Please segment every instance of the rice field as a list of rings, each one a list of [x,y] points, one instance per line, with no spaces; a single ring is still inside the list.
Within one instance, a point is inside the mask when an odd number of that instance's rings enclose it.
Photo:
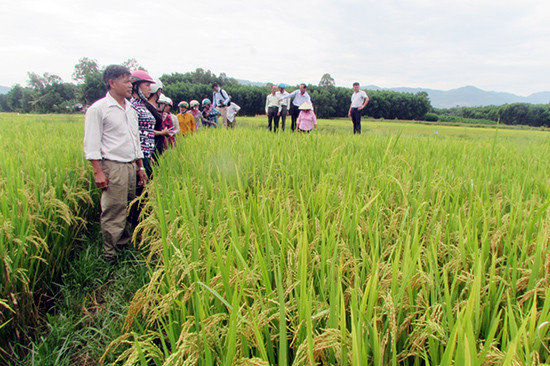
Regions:
[[[82,155],[82,118],[78,116],[21,116],[14,114],[0,114],[0,222],[0,352],[0,362],[10,350],[14,341],[25,343],[42,320],[38,310],[53,295],[54,283],[59,280],[73,245],[84,228],[88,214],[93,210],[93,192],[90,185],[93,181]]]
[[[532,365],[550,363],[548,322],[550,318],[549,280],[550,188],[550,134],[538,131],[479,129],[364,120],[362,136],[351,136],[351,122],[319,120],[319,130],[311,134],[273,134],[264,130],[264,118],[239,118],[236,131],[207,130],[179,140],[176,147],[167,152],[155,170],[141,222],[134,239],[148,259],[151,281],[136,293],[126,316],[126,330],[105,349],[105,360],[118,356],[117,365]],[[21,135],[0,135],[2,227],[0,246],[4,273],[36,273],[37,281],[14,275],[2,282],[3,321],[9,321],[12,289],[48,282],[50,266],[61,268],[66,247],[60,243],[47,250],[34,242],[59,243],[53,237],[73,238],[97,193],[89,184],[90,169],[82,157],[82,116],[70,121],[55,121],[57,117],[0,115],[0,123],[22,126]],[[48,223],[52,235],[41,241],[40,223]],[[21,148],[21,159],[13,162],[13,141]],[[51,207],[47,214],[37,215],[43,207]],[[8,267],[17,257],[22,265]]]
[[[314,134],[275,134],[247,127],[234,131],[209,131],[179,141],[157,168],[139,235],[152,265],[150,283],[136,293],[127,316],[127,333],[112,343],[107,353],[122,346],[127,347],[117,361],[126,365],[317,365],[440,365],[519,365],[547,363],[549,359],[547,329],[550,307],[548,284],[550,264],[548,254],[550,190],[549,135],[530,131],[471,130],[463,128],[440,128],[438,134],[414,132],[420,127],[393,123],[392,128],[357,136],[336,127]]]

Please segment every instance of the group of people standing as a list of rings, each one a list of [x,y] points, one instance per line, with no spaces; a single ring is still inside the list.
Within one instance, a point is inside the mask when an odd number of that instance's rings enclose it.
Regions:
[[[133,229],[137,223],[139,215],[139,206],[135,204],[127,215],[128,203],[141,195],[146,182],[152,178],[152,165],[164,151],[175,143],[177,134],[187,135],[203,127],[216,127],[218,123],[218,116],[222,116],[223,126],[231,128],[235,126],[235,117],[240,107],[231,101],[229,95],[214,83],[212,101],[206,97],[201,104],[196,100],[178,102],[178,115],[172,113],[173,101],[162,93],[163,86],[161,81],[153,78],[144,70],[130,72],[125,66],[111,65],[104,70],[103,78],[108,90],[106,96],[93,103],[87,110],[85,118],[84,150],[85,158],[91,162],[96,186],[102,190],[101,201],[101,226],[104,245],[104,254],[107,261],[114,263],[123,249],[128,246]]]
[[[103,78],[107,88],[106,96],[93,103],[87,110],[85,118],[84,148],[85,158],[91,162],[96,186],[101,189],[101,227],[104,245],[104,255],[108,262],[115,263],[121,252],[128,245],[139,216],[139,206],[134,205],[127,215],[128,204],[142,193],[144,185],[152,178],[152,165],[164,151],[175,143],[177,134],[187,135],[203,127],[217,127],[220,115],[225,128],[235,128],[235,119],[240,107],[231,101],[229,94],[214,82],[212,100],[206,98],[200,103],[196,100],[178,102],[178,115],[172,114],[173,101],[162,93],[163,86],[160,80],[152,78],[145,70],[129,71],[125,66],[111,65],[104,70]],[[306,84],[302,84],[292,93],[286,92],[284,83],[274,87],[265,100],[270,130],[277,131],[280,122],[284,131],[287,114],[291,116],[291,129],[309,132],[318,125]],[[354,121],[354,133],[361,133],[360,123],[361,111],[368,104],[368,95],[359,89],[359,84],[355,83],[348,116]]]
[[[285,131],[285,124],[287,115],[291,115],[291,131],[297,130],[304,132],[309,132],[317,126],[317,121],[310,95],[308,94],[306,84],[300,84],[299,88],[291,93],[285,91],[286,85],[282,82],[278,86],[274,85],[271,88],[271,93],[266,96],[265,111],[268,118],[268,130],[276,132],[279,128],[279,121],[281,121],[281,129]],[[361,119],[362,111],[369,102],[369,98],[364,90],[360,90],[360,84],[356,81],[353,85],[354,92],[351,97],[351,102],[348,117],[352,118],[354,134],[361,134]],[[289,101],[292,97],[292,102]]]

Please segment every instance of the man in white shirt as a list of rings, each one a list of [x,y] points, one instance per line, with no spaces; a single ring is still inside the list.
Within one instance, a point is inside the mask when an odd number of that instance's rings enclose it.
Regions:
[[[357,82],[353,82],[353,88],[354,92],[351,97],[351,101],[350,108],[347,116],[352,118],[353,126],[353,134],[361,134],[361,118],[362,110],[365,108],[369,101],[369,96],[362,90],[360,90],[360,84]]]
[[[271,87],[271,93],[267,95],[266,99],[265,110],[266,114],[268,118],[268,128],[271,132],[273,129],[275,133],[278,128],[278,115],[280,108],[280,100],[276,94],[277,90],[277,86],[273,85]],[[274,126],[272,125],[273,119],[275,123]]]
[[[279,90],[276,94],[277,97],[280,101],[279,112],[277,116],[276,123],[277,125],[280,117],[281,121],[281,127],[283,131],[285,130],[286,118],[289,112],[288,113],[288,108],[289,100],[285,98],[286,99],[281,99],[286,96],[290,94],[285,90],[286,86],[283,82],[278,85]]]
[[[230,104],[230,98],[226,91],[220,88],[216,82],[212,84],[213,93],[212,104],[220,113],[222,117],[223,126],[227,128],[228,126],[227,113],[227,109]]]
[[[298,116],[300,112],[299,108],[304,102],[308,102],[311,105],[313,105],[310,95],[307,92],[307,88],[306,84],[302,83],[297,90],[293,91],[294,92],[288,94],[281,97],[281,101],[288,100],[286,99],[294,98],[292,102],[290,113],[291,117],[291,130],[295,131],[296,127],[296,123]]]
[[[121,250],[128,245],[131,237],[132,226],[127,216],[127,203],[136,197],[136,172],[139,181],[138,185],[143,186],[148,180],[142,163],[143,153],[140,146],[137,114],[127,99],[132,95],[132,86],[130,78],[130,71],[125,67],[117,65],[109,65],[102,74],[108,90],[105,97],[97,101],[88,108],[85,118],[84,149],[85,158],[92,163],[96,186],[102,190],[101,199],[101,227],[104,244],[104,257],[110,263],[115,263]]]

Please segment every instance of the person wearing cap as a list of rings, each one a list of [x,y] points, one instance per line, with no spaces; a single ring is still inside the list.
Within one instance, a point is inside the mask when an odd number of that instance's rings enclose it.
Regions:
[[[317,126],[317,120],[311,104],[305,101],[299,108],[300,112],[297,121],[297,127],[299,131],[304,132],[309,132]]]
[[[292,121],[291,126],[291,130],[295,132],[297,119],[300,112],[299,107],[305,102],[312,106],[311,96],[307,92],[307,88],[306,84],[302,83],[298,89],[287,95],[281,97],[281,100],[286,100],[292,98],[294,98],[291,105],[290,113]]]
[[[219,87],[218,83],[213,83],[212,86],[213,92],[212,103],[214,108],[219,112],[222,117],[223,126],[227,128],[228,127],[227,122],[227,109],[231,103],[230,98],[226,91]]]
[[[175,142],[175,123],[170,112],[173,105],[172,100],[161,93],[157,103],[162,116],[162,130],[167,129],[169,132],[168,136],[164,136],[164,149],[172,146]]]
[[[361,134],[361,115],[363,110],[369,102],[369,98],[367,94],[362,90],[360,90],[360,86],[359,82],[353,82],[353,88],[354,92],[351,97],[351,102],[348,114],[348,117],[352,117],[353,127],[353,134]]]
[[[155,129],[154,127],[155,135],[155,151],[153,155],[154,160],[157,160],[158,158],[164,151],[166,143],[166,137],[169,136],[169,130],[162,127],[164,119],[163,120],[161,107],[158,102],[158,101],[162,92],[163,85],[161,81],[157,78],[153,78],[154,81],[151,85],[151,92],[146,105],[149,110],[155,118]]]
[[[155,151],[155,137],[156,133],[155,128],[156,120],[155,116],[151,113],[151,109],[155,109],[148,102],[151,92],[151,84],[155,82],[148,73],[142,70],[133,71],[131,76],[132,82],[132,97],[129,101],[137,114],[139,129],[141,149],[143,153],[143,164],[146,170],[147,175],[150,179],[152,172],[151,159]]]
[[[202,126],[201,119],[202,121],[202,114],[199,108],[200,107],[200,103],[196,100],[191,100],[189,104],[189,106],[191,109],[191,113],[194,119],[196,128],[195,130],[199,130]]]
[[[286,118],[289,112],[288,111],[288,105],[289,101],[287,98],[283,99],[283,97],[287,96],[289,93],[285,90],[286,86],[283,82],[278,85],[278,89],[279,89],[276,93],[276,95],[279,100],[279,111],[277,115],[276,123],[278,124],[280,118],[281,124],[281,128],[283,131],[285,130]]]
[[[271,87],[271,93],[267,95],[266,99],[265,108],[266,114],[268,118],[268,127],[269,131],[273,131],[276,132],[278,128],[278,120],[277,116],[280,110],[280,100],[276,94],[277,90],[277,86],[273,85]],[[274,119],[274,126],[271,125]]]
[[[229,106],[227,108],[227,119],[228,127],[233,129],[236,125],[236,116],[238,112],[241,108],[240,106],[233,102],[230,102]]]
[[[196,126],[195,119],[191,112],[188,108],[189,107],[189,103],[185,101],[181,101],[178,106],[180,113],[177,114],[177,118],[179,123],[180,133],[185,136],[185,135],[190,134],[196,131]]]
[[[218,125],[218,116],[220,116],[221,115],[219,111],[213,106],[211,101],[207,98],[205,98],[202,102],[203,111],[202,112],[202,118],[203,126],[207,126],[212,128],[216,128]]]
[[[131,73],[126,67],[118,65],[110,65],[103,71],[103,78],[108,90],[106,96],[93,103],[88,109],[85,116],[83,146],[86,159],[90,161],[93,169],[96,186],[102,190],[100,199],[101,209],[100,221],[103,240],[104,256],[108,262],[114,264],[124,248],[129,244],[133,229],[132,224],[127,215],[128,205],[136,196],[136,179],[138,185],[143,186],[148,181],[143,164],[143,152],[141,148],[137,114],[127,99],[132,95]]]

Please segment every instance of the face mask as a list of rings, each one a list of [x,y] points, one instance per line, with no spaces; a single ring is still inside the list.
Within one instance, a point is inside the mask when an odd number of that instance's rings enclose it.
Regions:
[[[143,93],[139,88],[138,91],[138,95],[142,101],[147,101],[147,99]]]

